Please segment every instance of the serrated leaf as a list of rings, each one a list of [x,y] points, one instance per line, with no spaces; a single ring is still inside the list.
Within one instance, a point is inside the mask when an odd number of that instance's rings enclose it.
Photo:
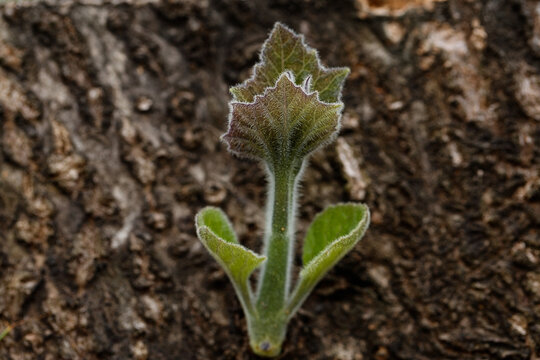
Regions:
[[[314,287],[330,269],[350,251],[363,236],[369,224],[370,216],[368,206],[361,204],[346,203],[330,206],[317,216],[309,228],[304,241],[303,256],[304,267],[300,273],[299,281],[292,297],[289,311],[293,314]]]
[[[228,132],[222,137],[229,144],[229,150],[239,156],[266,160],[270,165],[283,163],[288,161],[301,160],[316,149],[334,138],[339,128],[340,112],[342,108],[342,103],[324,103],[319,100],[316,92],[307,94],[301,86],[296,86],[291,73],[283,73],[278,79],[275,86],[267,89],[263,95],[257,96],[252,103],[246,103],[232,102],[231,107]]]
[[[240,85],[230,88],[235,100],[241,102],[252,102],[256,95],[261,95],[267,87],[273,86],[281,74],[286,71],[292,72],[297,85],[302,85],[310,76],[308,92],[318,91],[321,101],[332,103],[340,101],[343,84],[350,71],[348,68],[326,68],[321,64],[316,50],[311,48],[305,44],[303,36],[296,33],[281,23],[276,23],[269,37],[263,45],[259,62],[254,68],[252,77]]]
[[[249,286],[248,279],[252,272],[266,260],[266,256],[261,256],[241,245],[238,241],[230,222],[224,213],[220,209],[213,207],[206,207],[199,212],[196,217],[196,221],[197,234],[200,240],[210,253],[223,268],[231,280],[240,299],[244,308],[250,311],[252,306],[251,293]]]

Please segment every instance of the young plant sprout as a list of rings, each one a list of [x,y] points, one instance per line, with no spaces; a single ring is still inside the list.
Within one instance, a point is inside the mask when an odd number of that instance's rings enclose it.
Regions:
[[[231,152],[239,157],[255,159],[261,162],[266,170],[268,187],[263,253],[259,255],[240,244],[228,218],[219,208],[205,207],[195,216],[198,237],[211,254],[224,269],[232,282],[246,316],[251,348],[257,355],[271,357],[279,355],[286,333],[287,324],[315,286],[332,267],[356,245],[368,227],[370,216],[368,207],[364,204],[346,203],[331,206],[315,217],[303,242],[303,267],[295,284],[291,290],[292,264],[294,256],[295,219],[298,197],[297,187],[310,154],[334,140],[339,130],[343,104],[340,99],[343,84],[349,72],[349,68],[326,68],[320,62],[317,52],[305,44],[303,37],[280,23],[276,23],[269,37],[263,45],[259,63],[255,65],[252,76],[243,83],[230,89],[234,99],[230,102],[228,130],[222,137]],[[256,289],[252,289],[249,279],[253,271],[261,267]]]

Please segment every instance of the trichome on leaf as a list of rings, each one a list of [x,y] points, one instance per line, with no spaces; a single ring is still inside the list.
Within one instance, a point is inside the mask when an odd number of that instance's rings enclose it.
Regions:
[[[195,222],[199,239],[226,272],[233,284],[246,316],[251,347],[256,354],[271,357],[279,355],[286,333],[287,324],[321,278],[344,256],[348,253],[363,236],[369,224],[369,208],[363,204],[346,203],[331,206],[318,215],[310,226],[303,243],[303,267],[293,287],[291,283],[295,228],[295,215],[298,197],[297,186],[308,158],[311,153],[334,140],[339,130],[342,109],[341,94],[343,84],[349,72],[349,68],[326,68],[320,62],[317,52],[305,44],[303,37],[280,23],[276,23],[261,52],[259,63],[255,65],[252,76],[242,84],[231,88],[233,99],[230,103],[228,130],[222,137],[231,152],[237,156],[260,160],[267,172],[269,190],[266,208],[266,222],[262,256],[240,244],[228,218],[221,210],[213,207],[206,207],[197,214]],[[254,270],[261,267],[255,290],[251,288],[249,279]]]

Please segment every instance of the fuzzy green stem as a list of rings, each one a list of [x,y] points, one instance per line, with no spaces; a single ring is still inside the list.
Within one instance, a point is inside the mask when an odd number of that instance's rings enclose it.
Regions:
[[[283,340],[285,336],[288,317],[285,313],[285,309],[290,289],[290,282],[294,241],[294,231],[296,200],[296,185],[299,179],[301,171],[301,166],[294,166],[282,164],[276,167],[268,168],[269,180],[269,186],[267,210],[268,218],[272,220],[266,225],[264,254],[268,258],[261,271],[256,302],[256,314],[249,321],[251,344],[254,351],[259,355],[274,356],[279,354]]]
[[[271,222],[267,225],[265,233],[265,248],[263,254],[267,257],[267,261],[261,273],[257,302],[257,307],[260,314],[273,313],[282,309],[289,291],[290,247],[293,240],[294,226],[294,206],[293,202],[295,175],[287,167],[270,173],[268,206],[267,210],[270,216]]]
[[[303,281],[299,281],[296,286],[295,290],[291,294],[285,311],[287,315],[289,320],[295,315],[298,310],[317,284],[317,282]]]

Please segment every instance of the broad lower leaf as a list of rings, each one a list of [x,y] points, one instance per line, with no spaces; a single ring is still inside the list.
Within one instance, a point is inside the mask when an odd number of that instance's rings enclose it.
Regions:
[[[367,206],[360,204],[347,203],[330,206],[317,216],[309,228],[303,246],[303,263],[306,267],[315,258],[324,251],[331,250],[330,245],[341,245],[340,248],[348,244],[354,245],[359,238],[363,235],[363,231],[367,227],[369,219],[369,212]]]
[[[329,207],[317,216],[309,228],[304,241],[303,258],[304,267],[301,271],[298,284],[292,297],[289,309],[292,315],[315,286],[327,272],[349,252],[363,236],[369,224],[370,216],[368,207],[363,204],[346,203]]]
[[[224,269],[230,278],[245,309],[251,311],[252,306],[251,293],[248,281],[250,274],[267,259],[265,257],[257,254],[241,245],[238,241],[230,223],[226,216],[220,209],[213,207],[206,207],[197,214],[196,221],[197,235],[209,252]]]
[[[307,92],[317,91],[321,101],[330,103],[339,102],[344,81],[350,71],[346,68],[326,68],[321,64],[316,50],[311,48],[305,44],[303,36],[296,33],[284,25],[278,22],[274,27],[269,37],[263,45],[259,63],[254,67],[252,77],[241,84],[230,89],[235,100],[241,102],[252,102],[256,95],[262,95],[266,88],[274,85],[276,81],[283,72],[288,71],[293,73],[297,85],[303,84],[309,76]]]
[[[266,160],[270,165],[281,164],[287,162],[302,161],[304,157],[316,149],[334,138],[339,128],[339,122],[342,103],[329,104],[320,101],[316,93],[306,93],[305,89],[295,84],[291,73],[283,73],[278,79],[275,85],[265,91],[264,95],[255,97],[254,103],[232,103],[228,131],[222,138],[229,144],[229,150],[238,156]]]

